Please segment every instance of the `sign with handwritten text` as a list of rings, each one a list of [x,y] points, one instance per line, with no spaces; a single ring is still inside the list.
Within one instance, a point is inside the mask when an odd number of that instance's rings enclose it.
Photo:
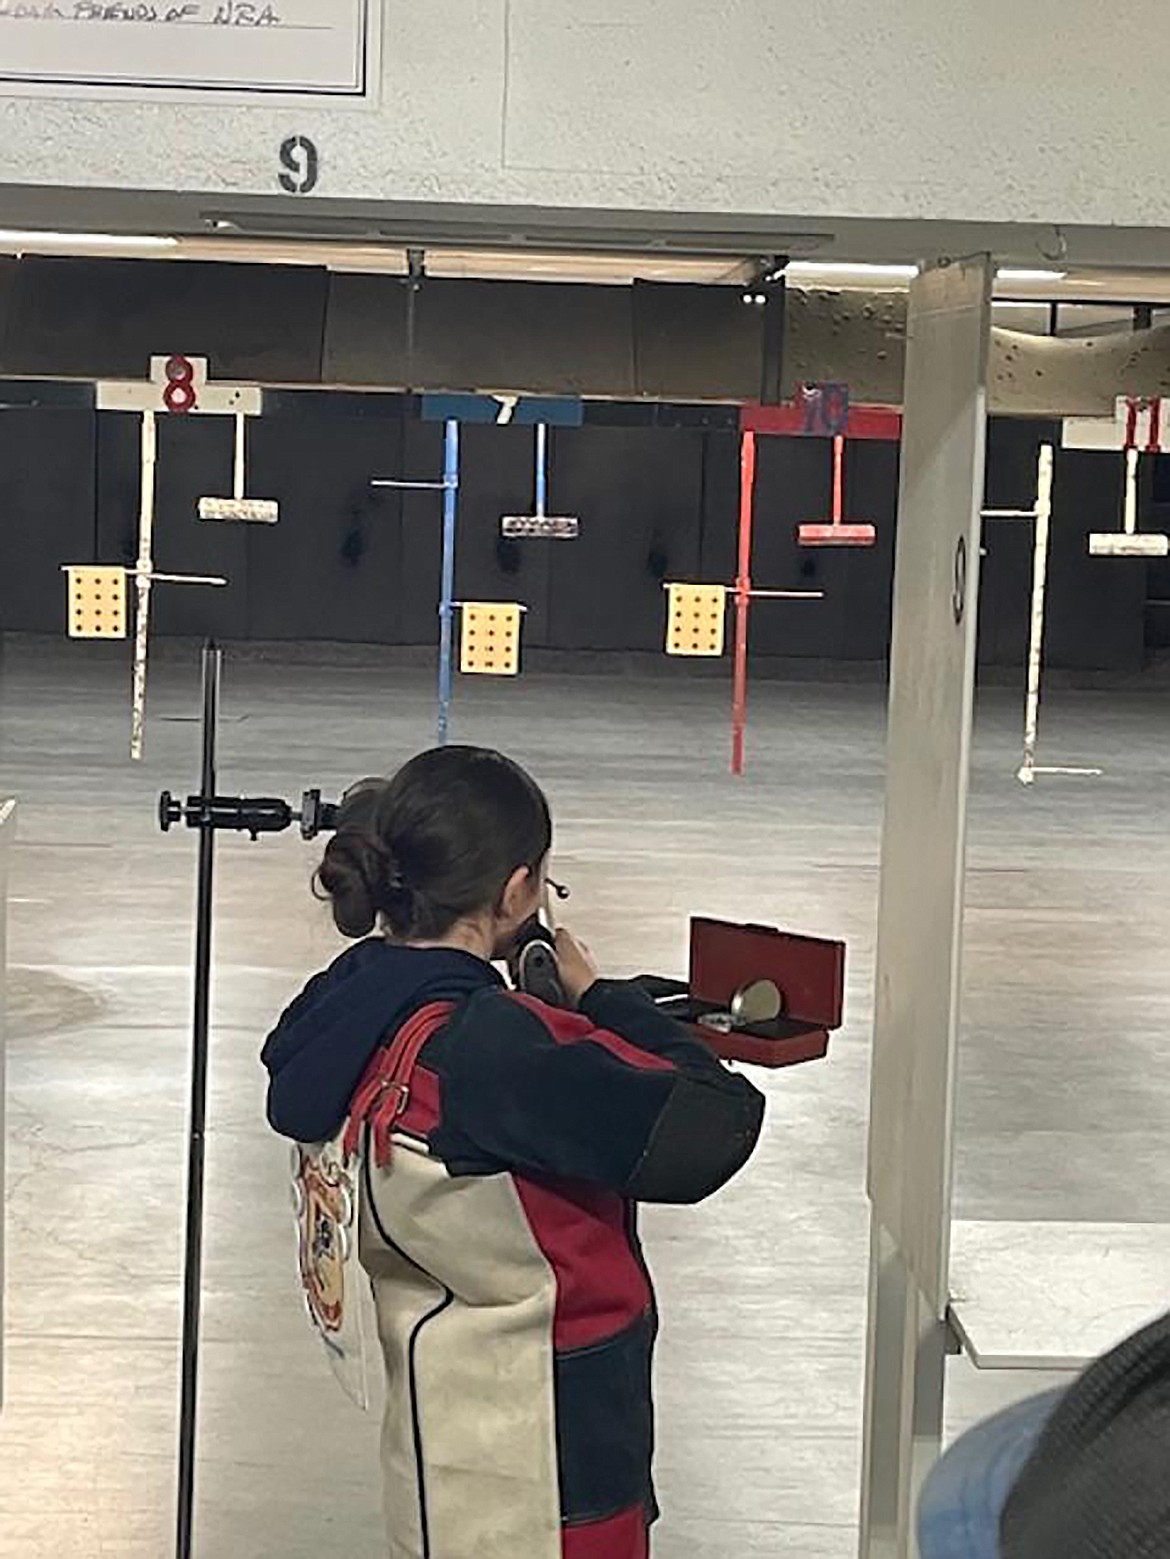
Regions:
[[[96,93],[103,95],[160,96],[181,92],[364,98],[373,91],[379,0],[0,0],[0,90]]]

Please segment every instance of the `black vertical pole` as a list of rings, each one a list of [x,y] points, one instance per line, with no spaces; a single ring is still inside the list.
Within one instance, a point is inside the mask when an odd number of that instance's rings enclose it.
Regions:
[[[190,1559],[192,1548],[202,1260],[206,1105],[208,1062],[213,893],[215,837],[210,800],[216,793],[216,747],[222,651],[208,641],[202,654],[202,765],[200,791],[203,807],[199,829],[193,1009],[193,1039],[188,1148],[188,1166],[181,1366],[181,1387],[176,1548],[177,1559]]]

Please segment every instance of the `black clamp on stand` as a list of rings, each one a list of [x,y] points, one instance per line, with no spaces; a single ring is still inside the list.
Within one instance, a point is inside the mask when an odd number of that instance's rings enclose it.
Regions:
[[[164,833],[181,822],[194,829],[229,830],[246,833],[255,842],[262,833],[284,832],[295,822],[300,824],[301,837],[307,841],[335,826],[337,804],[322,801],[320,790],[309,790],[303,794],[301,811],[294,811],[289,802],[279,798],[252,798],[209,795],[191,795],[182,803],[167,790],[160,794],[158,813],[160,827]]]
[[[200,1335],[206,1108],[210,999],[215,838],[219,829],[245,833],[255,840],[262,834],[282,832],[299,822],[301,837],[308,840],[336,826],[337,805],[322,800],[320,790],[305,791],[299,812],[283,799],[220,796],[216,789],[216,756],[222,653],[213,643],[207,643],[202,654],[202,757],[199,793],[180,801],[167,791],[161,794],[157,818],[164,833],[179,823],[199,832],[195,952],[193,976],[193,1035],[188,1152],[176,1545],[177,1559],[190,1559],[192,1548],[198,1368]]]

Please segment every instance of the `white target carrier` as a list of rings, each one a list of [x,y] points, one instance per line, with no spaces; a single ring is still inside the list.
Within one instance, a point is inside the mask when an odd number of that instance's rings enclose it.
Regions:
[[[1138,475],[1142,455],[1170,453],[1170,398],[1122,396],[1117,399],[1114,419],[1072,418],[1063,423],[1062,443],[1065,448],[1087,450],[1123,450],[1125,463],[1122,530],[1089,534],[1089,551],[1092,556],[1134,558],[1164,558],[1170,555],[1170,535],[1138,530]]]
[[[135,580],[135,640],[131,730],[131,758],[142,759],[144,748],[147,663],[151,591],[155,584],[172,583],[225,587],[229,580],[219,575],[160,573],[154,568],[153,545],[156,497],[157,423],[158,415],[232,415],[236,420],[233,497],[199,500],[200,519],[273,522],[279,518],[276,501],[245,498],[246,419],[263,411],[263,391],[256,385],[210,381],[206,358],[181,354],[151,356],[149,378],[135,381],[101,381],[95,387],[96,410],[136,413],[141,419],[140,458],[141,474],[137,557],[134,567],[63,564],[68,581],[68,631],[72,638],[124,638],[128,632],[126,581]]]

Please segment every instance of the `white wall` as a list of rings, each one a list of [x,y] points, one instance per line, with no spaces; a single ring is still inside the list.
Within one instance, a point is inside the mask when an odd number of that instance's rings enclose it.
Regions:
[[[308,133],[323,149],[321,197],[817,216],[860,216],[1170,226],[1170,12],[1164,0],[1132,0],[1120,10],[1088,0],[648,0],[386,0],[383,95],[379,109],[255,108],[0,98],[0,182],[208,192],[277,193],[277,147],[289,133]]]

